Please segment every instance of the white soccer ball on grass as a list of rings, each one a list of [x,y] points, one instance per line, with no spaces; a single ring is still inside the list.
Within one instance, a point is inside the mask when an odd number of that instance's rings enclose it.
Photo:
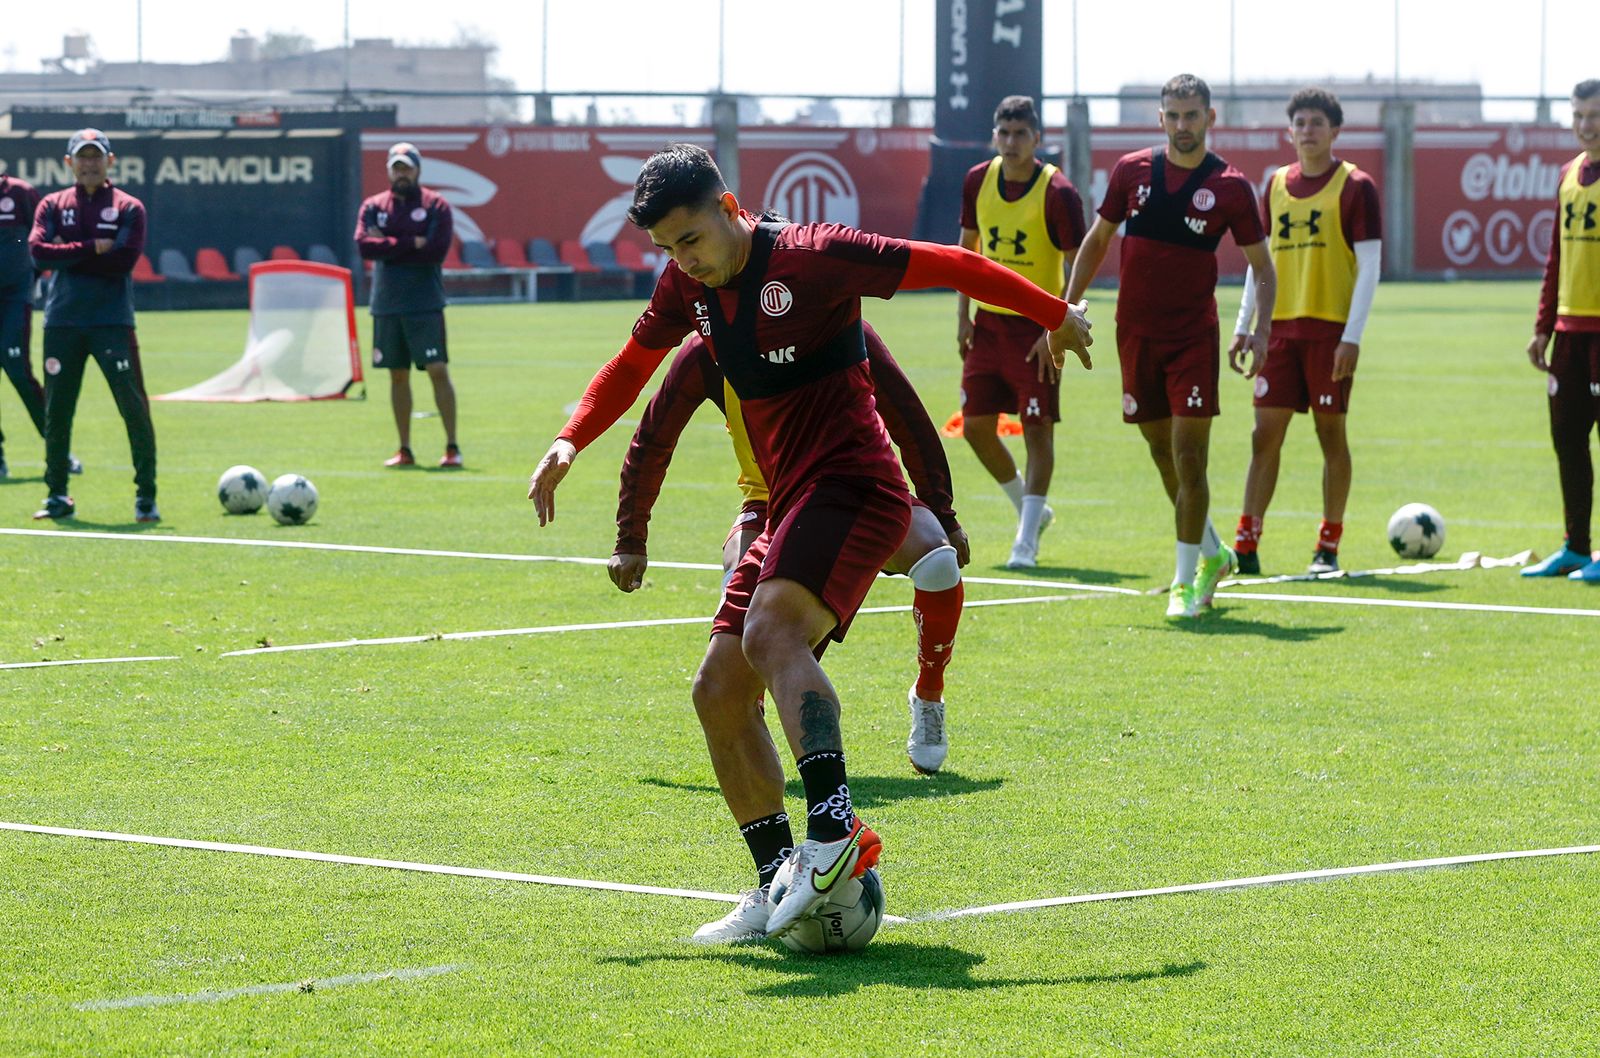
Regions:
[[[859,950],[865,947],[879,929],[884,914],[885,900],[880,878],[874,869],[867,869],[859,878],[842,881],[813,914],[802,919],[779,939],[792,951],[816,954],[833,954]]]
[[[267,497],[267,508],[277,522],[284,525],[300,525],[309,522],[316,512],[318,504],[318,493],[314,485],[305,477],[291,473],[279,476],[273,482]]]
[[[1424,503],[1409,503],[1398,509],[1388,522],[1388,535],[1391,546],[1400,557],[1412,559],[1431,558],[1441,550],[1445,539],[1445,521],[1436,509]]]
[[[259,470],[247,465],[235,465],[225,470],[218,482],[218,498],[227,512],[233,514],[248,514],[257,512],[266,502],[268,490],[267,480]]]

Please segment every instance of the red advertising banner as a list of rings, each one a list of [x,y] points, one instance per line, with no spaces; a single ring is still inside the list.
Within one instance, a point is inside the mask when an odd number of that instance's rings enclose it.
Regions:
[[[667,142],[691,142],[712,149],[713,134],[705,128],[414,128],[363,133],[363,184],[367,195],[386,187],[385,151],[400,139],[415,143],[423,157],[423,183],[445,195],[454,208],[458,237],[488,242],[508,238],[523,244],[533,237],[605,244],[623,237],[649,252],[648,239],[625,222],[634,182],[645,159]],[[829,129],[761,127],[740,132],[741,202],[750,209],[773,208],[798,221],[831,220],[891,235],[908,235],[914,225],[917,201],[929,157],[927,129]]]
[[[1239,130],[1214,128],[1207,136],[1208,147],[1250,178],[1256,187],[1258,197],[1265,191],[1276,168],[1296,160],[1286,129]],[[1155,127],[1149,130],[1117,129],[1096,129],[1092,136],[1093,187],[1084,196],[1087,209],[1097,209],[1109,184],[1109,174],[1116,161],[1125,154],[1166,143],[1163,133]],[[1383,135],[1381,130],[1346,128],[1336,143],[1336,156],[1354,163],[1381,185],[1383,172]],[[1225,237],[1218,251],[1220,272],[1225,276],[1242,276],[1247,266],[1243,256],[1230,237]],[[1099,273],[1102,278],[1116,276],[1118,248],[1114,245]]]
[[[1549,127],[1529,128],[1510,126],[1415,130],[1414,141],[1416,209],[1415,265],[1420,273],[1485,276],[1538,272],[1544,267],[1554,226],[1556,193],[1561,167],[1579,153],[1570,130]]]

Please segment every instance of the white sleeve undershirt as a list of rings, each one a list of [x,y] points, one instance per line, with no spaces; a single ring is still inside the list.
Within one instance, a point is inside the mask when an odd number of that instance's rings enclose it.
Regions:
[[[1358,241],[1353,248],[1356,259],[1356,275],[1348,317],[1341,341],[1359,345],[1367,322],[1381,271],[1381,239]],[[1256,293],[1253,269],[1247,267],[1244,290],[1234,330],[1235,334],[1249,334],[1256,307]]]

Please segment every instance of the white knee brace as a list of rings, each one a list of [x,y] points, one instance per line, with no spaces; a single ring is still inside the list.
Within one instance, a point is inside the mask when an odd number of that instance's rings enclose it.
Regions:
[[[908,575],[918,589],[935,592],[951,589],[961,582],[961,573],[955,547],[945,544],[932,550],[911,566]]]

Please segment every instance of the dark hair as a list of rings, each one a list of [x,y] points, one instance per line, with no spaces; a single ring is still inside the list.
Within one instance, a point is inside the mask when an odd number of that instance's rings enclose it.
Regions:
[[[1572,99],[1577,100],[1586,100],[1594,97],[1600,93],[1600,79],[1588,79],[1575,85],[1572,92]]]
[[[1034,99],[1030,96],[1022,95],[1010,95],[1001,100],[994,113],[993,123],[996,128],[1004,121],[1024,121],[1035,131],[1040,130],[1040,122]]]
[[[1307,87],[1294,92],[1287,105],[1286,114],[1291,120],[1297,111],[1305,109],[1321,111],[1327,118],[1331,127],[1340,128],[1343,122],[1343,110],[1337,96],[1332,92],[1319,87]]]
[[[1203,105],[1209,108],[1211,104],[1211,92],[1207,83],[1195,75],[1189,74],[1179,74],[1166,82],[1161,91],[1161,98],[1188,98],[1198,96],[1202,101]]]
[[[630,222],[641,229],[651,228],[674,209],[681,206],[697,208],[714,201],[728,190],[711,154],[697,145],[674,142],[647,159],[635,183],[633,202],[627,215]]]

